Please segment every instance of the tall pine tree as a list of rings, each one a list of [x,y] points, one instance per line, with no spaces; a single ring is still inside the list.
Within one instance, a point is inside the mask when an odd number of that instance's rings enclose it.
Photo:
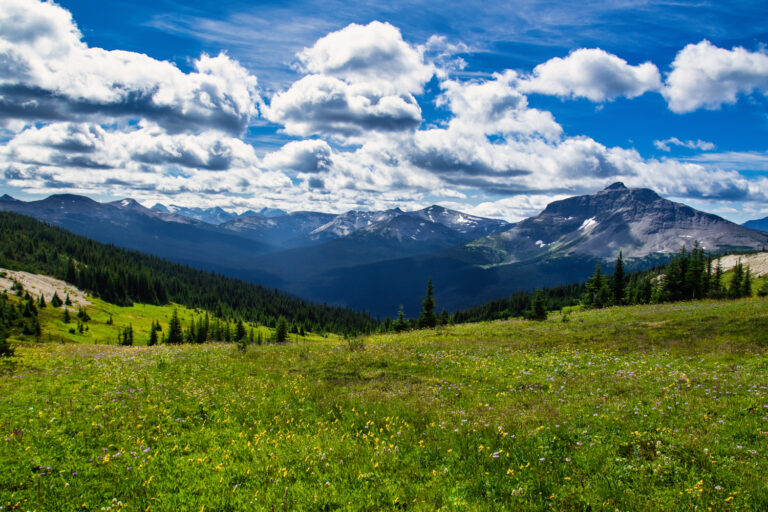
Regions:
[[[422,328],[433,328],[436,326],[437,320],[435,313],[435,305],[433,284],[431,279],[428,279],[426,295],[422,301],[422,309],[419,318],[419,326]]]

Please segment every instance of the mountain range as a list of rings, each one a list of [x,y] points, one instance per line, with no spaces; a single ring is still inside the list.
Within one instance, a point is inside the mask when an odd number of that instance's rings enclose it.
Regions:
[[[654,264],[696,241],[707,250],[761,249],[768,244],[768,234],[665,199],[649,189],[630,189],[618,182],[595,194],[579,196],[551,203],[539,214],[515,224],[466,214],[436,205],[410,212],[394,209],[373,212],[357,211],[335,214],[302,211],[283,213],[273,211],[249,212],[239,215],[220,209],[189,209],[157,205],[149,210],[130,198],[105,204],[74,195],[55,195],[40,201],[22,202],[5,195],[0,200],[0,209],[25,214],[95,239],[273,287],[310,300],[349,306],[392,317],[401,303],[409,315],[417,314],[427,278],[433,278],[438,306],[455,311],[518,291],[582,280],[591,274],[597,261],[611,265],[621,250],[630,269]],[[199,219],[209,214],[211,222]]]
[[[166,213],[171,213],[216,225],[222,224],[228,221],[239,218],[252,216],[269,217],[273,217],[286,214],[284,210],[269,208],[265,207],[257,211],[249,210],[239,214],[218,207],[204,208],[192,208],[174,205],[166,206],[157,202],[151,209]]]

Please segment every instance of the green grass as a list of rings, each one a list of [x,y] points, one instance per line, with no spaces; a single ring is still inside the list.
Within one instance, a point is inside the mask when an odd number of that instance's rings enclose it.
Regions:
[[[731,302],[700,302],[571,312],[566,323],[558,313],[545,322],[505,321],[367,338],[362,346],[331,339],[249,347],[246,354],[227,344],[145,347],[80,344],[18,344],[15,359],[4,362],[0,381],[0,505],[5,510],[363,510],[768,510],[768,300],[751,299]]]
[[[68,324],[63,321],[63,309],[49,306],[39,310],[39,317],[42,328],[41,340],[45,341],[71,343],[69,342],[96,344],[117,344],[118,332],[130,325],[134,329],[134,345],[146,345],[148,341],[152,322],[158,321],[165,332],[175,309],[184,328],[188,328],[193,317],[197,323],[205,315],[205,311],[191,309],[184,306],[174,304],[159,306],[137,303],[129,307],[117,306],[93,297],[88,297],[92,304],[85,309],[92,320],[85,322],[89,329],[81,334],[78,330],[77,307],[69,307],[71,320]],[[255,338],[260,331],[264,340],[273,336],[274,329],[253,324],[245,324],[247,333],[253,326]],[[324,337],[310,333],[306,337],[298,339],[308,341],[318,340]],[[230,329],[234,334],[235,322],[230,321]],[[298,335],[290,334],[289,339],[295,339]],[[111,316],[112,324],[108,323]],[[70,333],[70,328],[76,331]]]

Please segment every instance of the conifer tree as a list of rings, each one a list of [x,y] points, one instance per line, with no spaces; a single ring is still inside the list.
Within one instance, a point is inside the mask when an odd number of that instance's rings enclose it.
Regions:
[[[236,326],[235,331],[235,341],[239,342],[245,339],[246,334],[246,330],[242,320],[239,320]]]
[[[625,276],[622,250],[620,252],[616,262],[611,282],[613,304],[617,305],[621,305],[624,300]]]
[[[433,296],[434,292],[432,280],[428,279],[426,295],[422,301],[422,309],[419,318],[419,326],[422,328],[434,328],[436,325],[436,317],[434,312],[435,308],[435,301]]]
[[[8,332],[5,326],[0,322],[0,357],[10,357],[14,355],[14,349],[10,345],[10,344],[7,340],[8,336]]]
[[[278,320],[276,325],[275,334],[275,338],[276,342],[281,343],[287,340],[288,329],[288,325],[287,320],[282,315]]]
[[[601,263],[597,263],[594,274],[589,278],[585,286],[586,292],[581,303],[586,307],[602,308],[608,305],[611,298],[611,291],[605,278],[602,273]]]
[[[740,296],[743,297],[752,297],[752,284],[751,271],[749,267],[750,266],[746,266],[744,270]]]
[[[151,326],[149,339],[148,342],[148,346],[153,346],[157,344],[158,343],[158,339],[156,325],[154,321],[153,321]]]
[[[52,307],[57,308],[61,307],[63,303],[59,297],[56,291],[55,291],[53,297],[52,295],[51,303]]]
[[[742,293],[743,267],[740,259],[735,266],[733,270],[733,274],[728,293],[729,298],[739,298]]]
[[[64,309],[63,316],[63,322],[67,324],[70,323],[70,316],[68,308],[65,307]]]
[[[541,321],[546,320],[547,316],[547,312],[542,291],[538,289],[535,294],[531,305],[531,309],[527,312],[526,317],[532,320]]]
[[[64,304],[67,306],[71,306],[72,304],[69,294],[67,294],[65,299]]]
[[[399,305],[398,314],[397,320],[393,323],[394,331],[397,332],[403,332],[408,328],[408,324],[405,318],[404,310],[403,305]]]
[[[46,307],[47,306],[44,298],[44,296],[41,292],[38,303],[38,307],[41,308],[41,309]]]
[[[723,295],[723,285],[722,278],[723,272],[720,258],[718,258],[717,261],[711,284],[710,283],[709,295],[711,298],[720,299]]]
[[[174,309],[171,320],[170,320],[167,338],[167,343],[172,344],[181,344],[183,341],[182,328],[181,323],[178,317],[178,313],[176,309]]]

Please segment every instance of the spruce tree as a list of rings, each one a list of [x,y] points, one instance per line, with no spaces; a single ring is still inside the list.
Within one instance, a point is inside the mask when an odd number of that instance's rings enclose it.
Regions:
[[[239,320],[236,326],[235,333],[235,341],[239,342],[245,339],[246,335],[246,330],[242,320]]]
[[[709,289],[709,297],[717,299],[722,298],[723,294],[723,285],[722,278],[723,272],[720,258],[718,257],[715,269]]]
[[[743,297],[752,297],[752,282],[751,271],[749,267],[750,266],[746,266],[744,270],[740,296]]]
[[[395,332],[400,332],[404,331],[408,328],[408,324],[405,318],[404,310],[402,305],[400,305],[398,311],[398,316],[396,320],[393,325]]]
[[[56,292],[54,292],[54,294],[51,299],[51,303],[52,307],[57,308],[61,307],[63,303]]]
[[[537,290],[535,294],[531,305],[531,309],[527,312],[526,317],[532,320],[541,321],[546,320],[547,316],[547,312],[545,304],[543,292],[541,290]]]
[[[63,313],[63,322],[67,324],[70,323],[70,316],[68,308],[65,307]]]
[[[275,341],[279,343],[285,342],[287,340],[288,330],[288,324],[286,319],[281,315],[277,322],[275,332]]]
[[[171,320],[170,321],[167,338],[167,343],[172,344],[181,344],[183,341],[183,336],[181,323],[178,317],[177,309],[174,309]]]
[[[8,336],[8,332],[5,326],[0,322],[0,357],[10,357],[14,355],[14,351],[7,340]]]
[[[148,346],[153,346],[157,344],[158,343],[158,339],[156,326],[154,322],[153,322],[150,330],[150,334],[148,342]]]
[[[433,296],[434,292],[432,280],[428,279],[426,295],[422,301],[422,309],[419,318],[419,326],[422,328],[434,328],[436,325],[436,317],[434,312],[435,306],[435,301]]]
[[[728,292],[729,298],[739,298],[742,293],[743,267],[740,260],[739,260],[733,270],[733,274]]]
[[[617,305],[621,305],[624,300],[625,275],[622,250],[620,252],[616,262],[611,282],[613,304]]]

